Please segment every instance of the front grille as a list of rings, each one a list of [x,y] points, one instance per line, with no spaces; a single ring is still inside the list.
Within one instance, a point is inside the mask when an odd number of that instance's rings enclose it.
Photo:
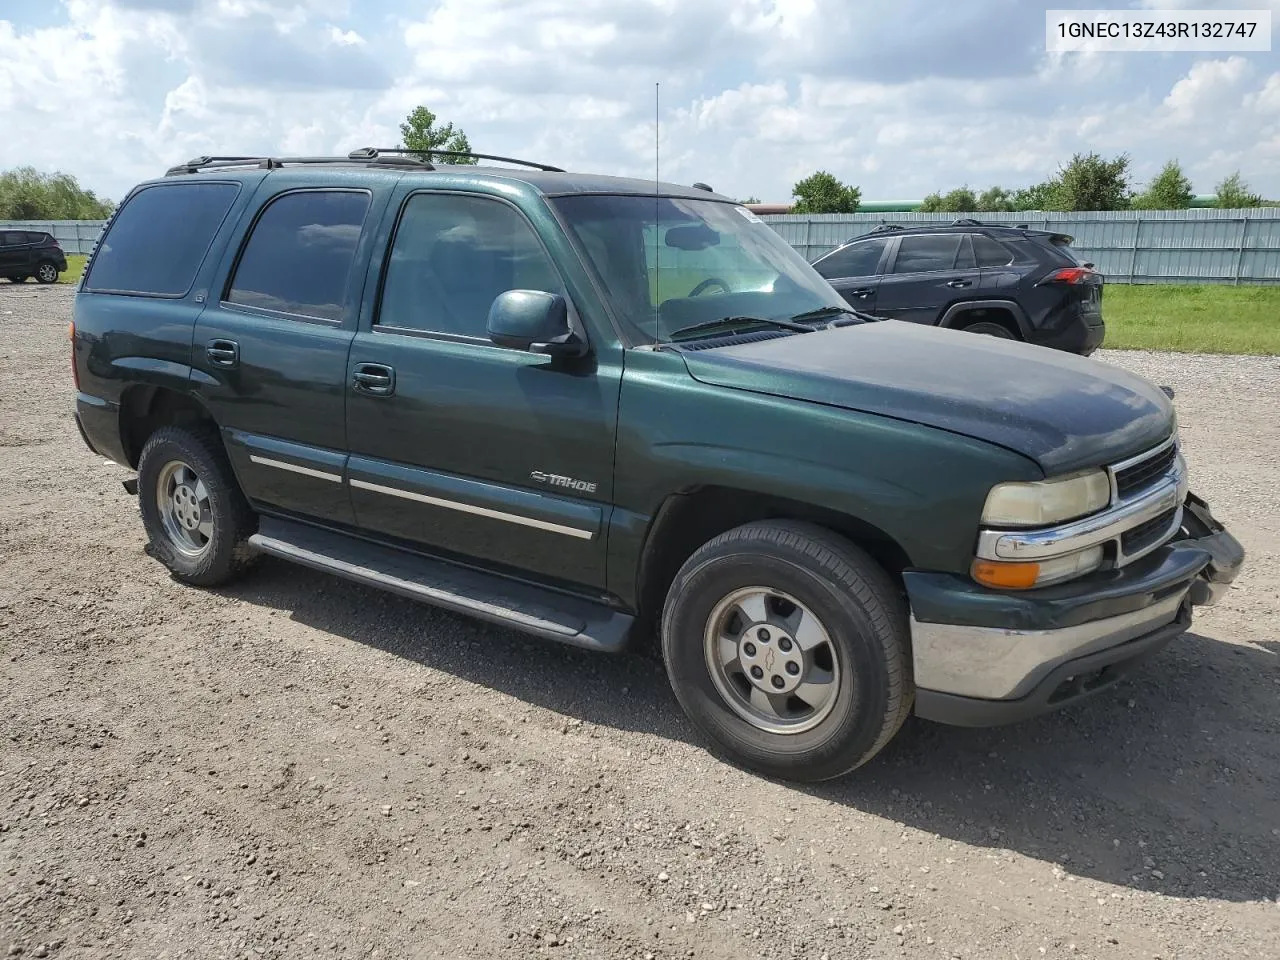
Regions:
[[[1124,532],[1121,536],[1122,553],[1128,557],[1160,542],[1169,533],[1178,507],[1174,507],[1143,523]]]
[[[1148,486],[1168,471],[1177,456],[1176,445],[1172,445],[1151,457],[1116,472],[1116,481],[1117,493],[1122,499]]]

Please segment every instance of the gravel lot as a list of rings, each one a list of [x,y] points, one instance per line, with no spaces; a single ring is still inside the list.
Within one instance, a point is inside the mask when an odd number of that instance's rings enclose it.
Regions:
[[[1138,675],[1090,704],[1011,728],[964,731],[913,721],[883,756],[850,778],[812,790],[767,782],[711,759],[683,720],[657,663],[562,649],[279,562],[264,561],[249,580],[221,592],[178,587],[145,552],[136,503],[119,486],[125,472],[86,451],[74,428],[66,335],[72,288],[0,285],[0,950],[26,957],[707,957],[1118,958],[1275,957],[1280,949],[1280,518],[1280,360],[1109,352],[1102,358],[1174,386],[1195,486],[1250,550],[1249,567],[1227,599]]]

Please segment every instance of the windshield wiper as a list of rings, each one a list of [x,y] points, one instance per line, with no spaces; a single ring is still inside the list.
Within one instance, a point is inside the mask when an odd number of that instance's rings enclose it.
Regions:
[[[801,322],[825,319],[836,314],[845,313],[854,313],[849,308],[833,306],[825,306],[802,312],[795,315],[790,318],[792,321]]]
[[[751,316],[728,316],[683,327],[673,332],[669,338],[673,341],[687,339],[687,335],[702,333],[737,324],[757,324],[777,327],[803,333],[814,332],[814,327],[793,321]]]
[[[795,315],[789,319],[796,322],[818,320],[839,314],[845,314],[855,318],[861,322],[869,322],[878,321],[884,318],[865,313],[848,307],[825,306]],[[843,326],[848,325],[853,321],[834,321],[832,326]]]

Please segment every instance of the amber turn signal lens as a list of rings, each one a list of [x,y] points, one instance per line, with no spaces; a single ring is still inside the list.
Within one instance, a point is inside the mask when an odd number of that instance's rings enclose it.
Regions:
[[[74,343],[75,331],[75,325],[73,321],[68,324],[68,339]]]
[[[1002,589],[1028,589],[1035,586],[1040,573],[1040,564],[1032,562],[999,562],[977,559],[972,562],[971,571],[972,578],[984,586]]]

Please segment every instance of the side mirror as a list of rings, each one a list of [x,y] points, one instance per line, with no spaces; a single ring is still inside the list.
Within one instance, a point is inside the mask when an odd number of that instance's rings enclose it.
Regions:
[[[577,357],[587,353],[587,343],[573,328],[569,321],[567,302],[562,296],[541,291],[525,290],[509,290],[496,297],[488,313],[487,328],[490,340],[496,345],[554,356]]]

